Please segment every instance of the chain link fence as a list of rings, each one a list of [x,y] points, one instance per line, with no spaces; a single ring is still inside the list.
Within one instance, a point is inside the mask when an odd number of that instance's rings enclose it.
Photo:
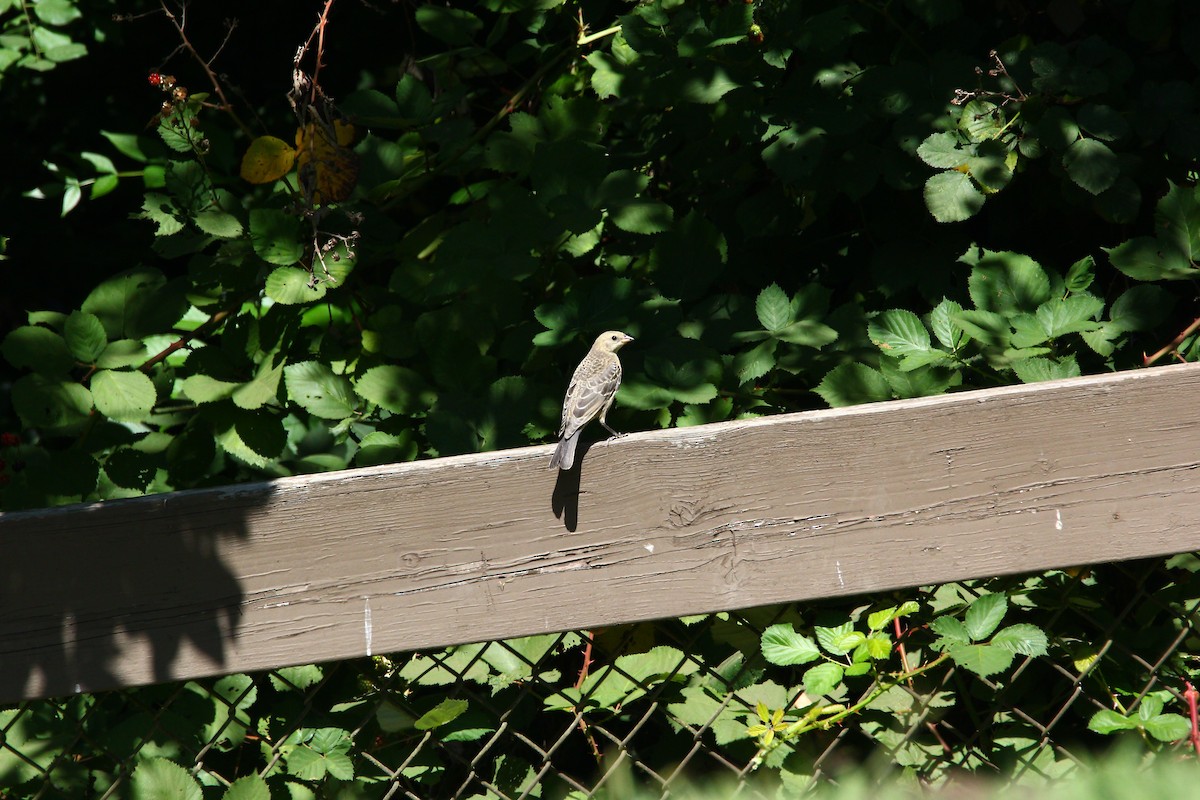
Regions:
[[[139,797],[139,784],[183,786],[183,796],[274,797],[483,798],[627,797],[635,787],[651,797],[676,795],[689,785],[718,783],[744,797],[797,796],[851,768],[880,776],[900,770],[932,784],[960,774],[1056,778],[1111,742],[1103,733],[1116,727],[1168,751],[1191,748],[1187,738],[1167,744],[1189,712],[1188,686],[1200,673],[1200,557],[1184,556],[955,584],[812,605],[796,604],[458,647],[14,704],[0,711],[0,798]],[[821,698],[807,694],[799,666],[778,666],[763,658],[762,635],[770,626],[791,622],[797,631],[857,623],[871,609],[916,598],[922,610],[903,619],[882,669],[909,675],[880,693],[875,679],[847,677]],[[1017,657],[1008,670],[984,677],[947,662],[922,672],[939,654],[930,646],[929,616],[995,591],[1008,595],[1008,620],[1038,626],[1049,638],[1046,656]],[[852,716],[796,734],[797,726],[814,707],[849,708],[866,696],[874,698]],[[1099,712],[1116,710],[1107,728],[1095,721]],[[1157,721],[1170,720],[1170,735],[1155,736]]]

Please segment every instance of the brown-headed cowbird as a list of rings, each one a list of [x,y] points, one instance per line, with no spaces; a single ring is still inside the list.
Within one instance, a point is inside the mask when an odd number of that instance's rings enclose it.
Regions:
[[[598,417],[601,424],[614,436],[619,434],[606,423],[606,414],[613,402],[621,381],[622,369],[616,353],[626,343],[633,341],[633,337],[619,331],[606,331],[597,337],[589,352],[575,370],[564,400],[559,436],[560,440],[551,460],[550,467],[568,470],[573,467],[579,435],[588,422]]]

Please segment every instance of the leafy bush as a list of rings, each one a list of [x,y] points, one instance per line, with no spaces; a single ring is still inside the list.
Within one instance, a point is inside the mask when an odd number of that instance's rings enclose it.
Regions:
[[[1172,293],[1159,282],[1190,278],[1197,198],[1190,182],[1193,101],[1186,85],[1150,76],[1196,70],[1184,49],[1145,48],[1196,28],[1196,12],[1180,4],[1181,27],[1122,3],[1087,11],[1083,37],[1063,38],[1064,19],[1020,20],[947,2],[909,2],[903,10],[774,2],[698,6],[662,1],[635,6],[492,3],[472,11],[425,4],[413,10],[405,70],[388,72],[379,58],[332,60],[318,47],[355,36],[329,7],[300,57],[291,93],[263,85],[234,96],[174,18],[155,17],[159,35],[185,41],[174,72],[153,70],[142,102],[160,104],[155,134],[97,133],[70,159],[95,175],[56,167],[38,196],[60,195],[69,221],[139,187],[140,210],[114,226],[154,238],[150,249],[129,249],[127,267],[77,299],[58,293],[55,311],[33,311],[2,343],[14,376],[8,430],[21,440],[7,447],[0,503],[20,508],[543,442],[553,430],[564,376],[596,329],[625,328],[636,335],[617,412],[626,429],[701,423],[789,410],[913,396],[1133,366],[1173,338]],[[324,82],[363,69],[365,87],[331,99]],[[1187,357],[1191,336],[1174,344]]]
[[[1191,293],[1200,224],[1194,173],[1200,129],[1195,93],[1200,9],[1186,2],[1058,4],[1035,16],[1012,4],[981,8],[954,0],[845,4],[834,0],[695,3],[532,0],[374,8],[325,3],[316,29],[248,8],[240,26],[220,31],[207,7],[131,2],[114,22],[108,0],[0,3],[0,99],[19,109],[41,186],[2,187],[12,286],[2,309],[24,308],[3,341],[5,399],[0,402],[0,509],[28,508],[524,445],[551,437],[567,374],[598,329],[621,328],[635,335],[614,415],[623,430],[686,425],[1099,372],[1196,355]],[[926,605],[918,618],[936,635],[897,669],[893,624],[916,611],[904,600],[799,631],[784,621],[755,644],[772,668],[808,667],[724,721],[723,736],[782,773],[804,735],[856,714],[868,736],[902,750],[904,763],[934,762],[936,746],[903,743],[881,715],[891,684],[952,663],[985,677],[1065,640],[1041,617],[999,629],[1000,600],[976,600],[962,619]],[[348,779],[346,727],[328,719],[297,730],[275,767],[310,788]],[[1158,742],[1180,730],[1157,696],[1132,712],[1092,716],[1093,730],[1136,730]],[[711,704],[715,689],[653,672],[653,648],[613,656],[633,675],[678,684],[680,714]],[[545,711],[606,714],[631,702],[563,684]],[[193,794],[189,777],[167,762],[145,761],[133,781]],[[447,728],[466,713],[442,692],[408,725]],[[82,93],[76,64],[108,77],[140,70],[140,94],[119,81]],[[1060,575],[1039,576],[1022,596],[1043,612]],[[518,680],[488,661],[484,677],[501,696]],[[795,708],[784,686],[838,699]],[[859,680],[883,691],[857,708],[846,688]],[[704,659],[708,668],[742,656],[716,641]],[[564,652],[579,643],[560,639],[510,645]],[[337,693],[339,704],[369,691],[351,684]],[[49,227],[35,203],[66,219]],[[231,675],[229,686],[248,692],[252,679]],[[249,776],[238,792],[263,793]],[[1140,697],[1131,677],[1117,691]]]

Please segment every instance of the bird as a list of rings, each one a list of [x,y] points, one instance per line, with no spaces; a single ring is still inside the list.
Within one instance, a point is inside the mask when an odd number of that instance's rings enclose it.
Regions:
[[[621,435],[606,422],[606,415],[613,402],[622,378],[622,368],[616,352],[634,338],[620,331],[606,331],[598,336],[587,354],[575,370],[565,396],[562,411],[561,424],[557,434],[560,440],[550,462],[550,469],[570,470],[573,466],[580,432],[592,420],[598,417],[601,425],[615,436]]]

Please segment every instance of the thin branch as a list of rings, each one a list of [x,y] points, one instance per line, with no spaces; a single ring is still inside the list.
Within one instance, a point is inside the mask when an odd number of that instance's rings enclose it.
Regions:
[[[1169,354],[1179,355],[1177,349],[1180,344],[1200,328],[1200,318],[1197,318],[1190,324],[1169,343],[1153,354],[1143,356],[1143,366],[1149,366],[1153,364],[1161,358]],[[1179,357],[1180,361],[1186,361],[1180,355]]]
[[[212,331],[241,306],[240,300],[236,305],[219,311],[187,335],[175,341],[143,363],[139,369],[146,374],[157,364],[163,361],[178,350],[188,347],[192,339],[198,338]]]
[[[202,57],[190,41],[185,32],[187,4],[186,0],[181,3],[179,16],[172,12],[167,4],[167,0],[160,0],[160,5],[164,13],[175,29],[181,41],[181,47],[187,51],[205,72],[213,88],[214,93],[220,100],[219,108],[230,116],[238,127],[249,137],[253,137],[253,133],[237,114],[233,106],[226,97],[219,78],[211,66],[211,62],[216,56],[207,61]],[[232,31],[232,26],[217,52],[224,47]]]

